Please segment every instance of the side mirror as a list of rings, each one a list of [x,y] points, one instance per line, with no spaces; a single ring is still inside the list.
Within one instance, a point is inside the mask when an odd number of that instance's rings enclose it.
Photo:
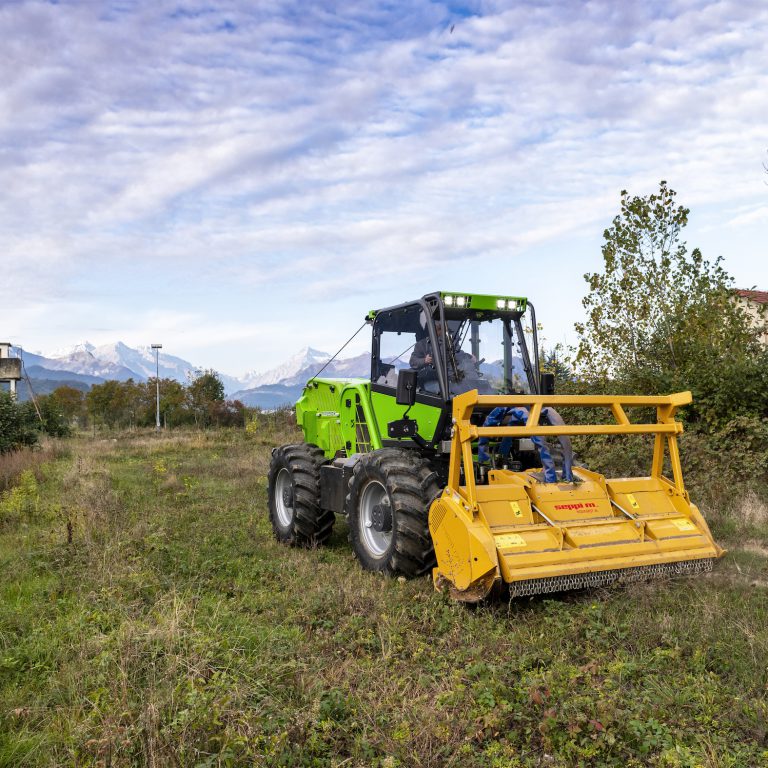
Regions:
[[[396,394],[396,404],[403,405],[410,407],[414,405],[416,400],[417,371],[412,369],[401,369],[398,374]]]
[[[540,376],[540,382],[539,389],[541,394],[547,396],[555,394],[555,377],[553,373],[542,373]]]

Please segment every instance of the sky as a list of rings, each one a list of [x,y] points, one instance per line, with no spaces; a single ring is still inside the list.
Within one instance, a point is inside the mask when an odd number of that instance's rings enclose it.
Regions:
[[[768,288],[768,3],[763,0],[674,0],[618,3],[613,0],[412,2],[256,0],[28,1],[1,0],[0,16],[0,339],[46,355],[79,342],[162,343],[165,352],[232,375],[269,369],[306,345],[332,353],[361,325],[365,312],[442,290],[530,296],[548,344],[576,341],[572,323],[582,318],[583,274],[600,268],[602,233],[618,212],[621,189],[647,196],[665,179],[692,213],[684,238],[710,258],[720,256],[739,287]],[[363,331],[342,356],[359,352],[369,343]]]

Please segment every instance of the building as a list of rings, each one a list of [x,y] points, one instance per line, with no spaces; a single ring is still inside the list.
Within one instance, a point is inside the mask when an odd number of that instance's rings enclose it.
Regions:
[[[764,332],[761,339],[764,344],[768,345],[768,291],[737,289],[735,292],[738,302],[746,311],[748,315],[755,325],[760,325],[764,327]]]
[[[22,378],[21,366],[22,362],[20,358],[10,356],[11,343],[5,342],[0,342],[0,391],[10,391],[12,397],[16,398],[16,388],[17,382]]]

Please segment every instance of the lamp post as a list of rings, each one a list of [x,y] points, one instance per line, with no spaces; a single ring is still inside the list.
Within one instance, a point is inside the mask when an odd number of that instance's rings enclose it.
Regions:
[[[156,431],[159,432],[161,428],[160,417],[160,404],[159,381],[159,351],[162,347],[162,344],[152,344],[151,347],[155,351],[156,361]]]

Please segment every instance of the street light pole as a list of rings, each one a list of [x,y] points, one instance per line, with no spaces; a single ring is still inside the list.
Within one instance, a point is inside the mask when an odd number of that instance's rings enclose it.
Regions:
[[[159,432],[161,428],[160,417],[160,404],[159,381],[159,351],[162,347],[162,344],[152,344],[151,348],[155,350],[156,362],[156,431]]]

